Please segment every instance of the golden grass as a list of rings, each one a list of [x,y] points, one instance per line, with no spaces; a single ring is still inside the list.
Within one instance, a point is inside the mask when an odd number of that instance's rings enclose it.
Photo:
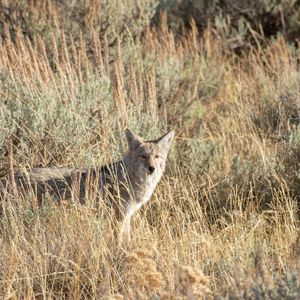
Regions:
[[[74,204],[65,206],[53,204],[51,200],[41,209],[36,208],[30,195],[25,199],[17,199],[11,194],[2,202],[3,214],[0,225],[0,297],[4,299],[194,299],[239,296],[248,299],[260,293],[259,288],[279,292],[285,281],[280,285],[274,275],[282,276],[294,271],[299,275],[298,215],[299,185],[297,98],[299,94],[298,50],[293,50],[282,38],[272,42],[263,50],[252,50],[243,57],[237,57],[224,49],[221,37],[214,35],[210,26],[200,38],[194,23],[184,37],[175,38],[168,28],[162,13],[160,29],[147,28],[139,41],[130,40],[123,42],[116,31],[114,45],[110,46],[106,36],[100,36],[92,24],[97,15],[94,9],[99,1],[95,1],[84,17],[90,34],[80,34],[77,38],[59,28],[58,12],[51,5],[47,7],[58,24],[48,39],[37,34],[31,40],[20,31],[16,31],[12,39],[9,26],[5,27],[0,46],[1,94],[3,113],[1,117],[1,140],[3,144],[1,155],[1,171],[21,170],[34,166],[80,166],[86,164],[98,165],[117,158],[125,145],[122,131],[127,126],[131,126],[147,139],[169,128],[176,129],[177,136],[167,164],[167,171],[152,199],[134,219],[132,244],[126,249],[118,249],[109,213],[104,206],[97,215],[91,207]],[[14,142],[6,155],[4,141],[11,135]],[[35,13],[42,13],[40,8],[34,8]]]

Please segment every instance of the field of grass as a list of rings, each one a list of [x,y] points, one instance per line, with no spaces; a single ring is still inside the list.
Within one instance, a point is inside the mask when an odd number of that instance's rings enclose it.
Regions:
[[[200,35],[194,22],[180,35],[174,34],[168,27],[165,13],[160,15],[157,27],[148,27],[155,8],[155,0],[131,1],[74,1],[72,9],[61,1],[0,1],[0,175],[5,177],[11,167],[8,157],[12,155],[14,171],[25,171],[34,166],[65,167],[97,166],[119,159],[126,146],[124,130],[127,126],[146,139],[156,137],[171,129],[177,132],[168,160],[166,172],[150,202],[133,219],[131,245],[122,250],[118,248],[110,215],[104,206],[97,214],[90,205],[71,204],[66,206],[57,205],[49,199],[43,208],[37,208],[35,198],[29,194],[24,200],[9,194],[2,203],[3,211],[0,221],[0,299],[7,299],[214,299],[300,299],[300,245],[299,228],[300,174],[300,90],[299,49],[280,36],[257,45],[238,55],[227,47],[227,41],[209,25]],[[12,154],[8,155],[8,141],[12,141]]]

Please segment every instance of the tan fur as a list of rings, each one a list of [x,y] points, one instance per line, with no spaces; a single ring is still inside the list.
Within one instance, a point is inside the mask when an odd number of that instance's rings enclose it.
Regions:
[[[41,205],[46,194],[48,193],[58,200],[78,200],[82,203],[86,202],[92,194],[97,195],[97,201],[102,199],[109,205],[114,208],[118,219],[121,221],[120,238],[120,243],[125,236],[129,242],[130,238],[130,222],[134,213],[140,209],[142,205],[149,201],[153,192],[161,177],[165,168],[165,163],[174,135],[173,131],[169,132],[155,141],[144,141],[128,129],[125,131],[128,144],[128,152],[124,155],[122,160],[97,168],[72,169],[54,168],[34,168],[27,174],[16,174],[15,179],[18,189],[18,193],[24,195],[30,190],[33,191]],[[7,181],[2,181],[2,194],[7,186]]]

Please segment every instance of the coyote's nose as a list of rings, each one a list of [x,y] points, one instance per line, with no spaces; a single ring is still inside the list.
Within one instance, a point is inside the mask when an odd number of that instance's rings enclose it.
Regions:
[[[155,167],[151,166],[149,166],[148,169],[150,174],[154,174],[153,173],[155,169]]]

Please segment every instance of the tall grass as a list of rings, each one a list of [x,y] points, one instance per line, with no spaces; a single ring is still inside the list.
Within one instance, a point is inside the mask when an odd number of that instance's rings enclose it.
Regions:
[[[134,218],[132,244],[124,250],[118,249],[110,214],[104,206],[97,214],[91,207],[74,204],[59,206],[49,199],[43,208],[36,208],[31,194],[23,200],[8,194],[3,203],[3,215],[0,221],[0,297],[4,299],[80,299],[186,299],[211,298],[272,299],[299,299],[299,225],[298,216],[299,186],[299,94],[300,74],[298,69],[299,51],[280,38],[269,43],[265,49],[252,50],[246,55],[238,57],[226,50],[221,37],[215,34],[210,27],[200,37],[194,23],[184,36],[175,38],[168,28],[165,15],[161,13],[160,28],[146,28],[138,39],[130,26],[126,29],[127,39],[116,28],[113,37],[102,33],[95,22],[86,22],[83,32],[65,30],[61,25],[62,16],[58,11],[57,26],[41,32],[32,30],[30,36],[6,23],[0,45],[0,157],[1,175],[6,176],[9,169],[8,140],[12,140],[13,169],[23,171],[34,166],[72,166],[100,165],[119,158],[126,147],[123,130],[128,126],[146,139],[155,137],[171,128],[176,130],[176,138],[167,165],[167,170],[152,199]]]

